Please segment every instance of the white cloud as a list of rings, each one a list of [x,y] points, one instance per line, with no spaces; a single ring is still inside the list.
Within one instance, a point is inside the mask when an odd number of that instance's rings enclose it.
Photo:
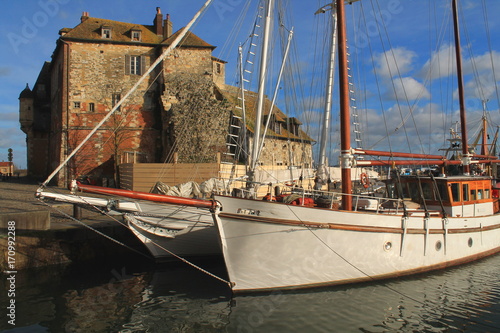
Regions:
[[[472,75],[472,79],[466,82],[465,89],[466,97],[482,100],[487,100],[493,98],[496,94],[496,89],[498,89],[498,82],[500,79],[500,70],[494,73],[493,68],[500,68],[500,55],[497,51],[492,51],[465,61],[464,62],[464,74]],[[455,92],[453,97],[457,98],[457,92]]]
[[[443,45],[437,52],[433,52],[430,59],[426,62],[420,71],[418,77],[430,79],[432,80],[447,77],[456,72],[455,47],[451,45]]]
[[[430,99],[430,94],[426,87],[415,79],[411,77],[404,77],[400,79],[393,79],[390,85],[386,83],[388,90],[385,97],[391,100],[398,100],[404,103],[404,101],[410,101],[422,99]]]
[[[395,105],[385,110],[382,116],[378,110],[370,110],[362,111],[367,114],[363,118],[369,125],[362,128],[364,138],[363,147],[368,149],[387,150],[399,151],[403,152],[412,151],[416,153],[438,153],[438,149],[447,145],[446,139],[449,135],[449,129],[457,115],[450,115],[443,111],[438,104],[429,103],[424,106],[416,108],[410,112],[408,106],[399,106]]]
[[[383,77],[389,78],[403,75],[409,72],[413,67],[413,62],[417,55],[415,52],[406,49],[406,48],[401,47],[399,48],[394,48],[390,50],[375,57],[375,61],[377,69],[377,74]]]
[[[463,74],[466,80],[470,75],[473,78],[466,82],[465,87],[466,97],[481,99],[490,99],[496,92],[495,81],[499,81],[500,77],[495,78],[494,75],[500,76],[500,72],[495,74],[491,68],[500,68],[500,55],[497,51],[492,51],[476,57],[463,60]],[[456,75],[455,47],[450,45],[444,45],[439,51],[432,54],[431,59],[426,62],[419,73],[417,77],[428,78],[433,80],[448,77],[452,75]],[[456,100],[458,94],[456,90],[453,95]]]
[[[464,60],[464,73],[469,74],[473,73],[475,68],[479,72],[491,72],[493,68],[500,68],[500,54],[496,50],[491,52],[486,52],[485,54],[474,57],[471,62],[471,59]],[[500,72],[495,74],[500,75]]]

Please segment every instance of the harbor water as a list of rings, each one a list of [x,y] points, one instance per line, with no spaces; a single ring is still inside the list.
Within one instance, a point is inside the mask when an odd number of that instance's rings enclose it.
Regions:
[[[500,332],[500,254],[471,264],[432,273],[378,282],[298,291],[279,291],[267,293],[232,296],[228,286],[212,277],[181,262],[161,265],[149,263],[141,260],[101,262],[20,271],[15,274],[15,322],[9,321],[9,300],[4,296],[12,285],[8,273],[2,276],[0,306],[3,312],[0,327],[1,332]],[[225,269],[221,259],[197,263],[213,273],[226,279]]]

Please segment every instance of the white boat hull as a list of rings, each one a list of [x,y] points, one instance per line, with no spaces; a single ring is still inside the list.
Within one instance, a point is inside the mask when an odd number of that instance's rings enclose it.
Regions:
[[[214,226],[212,213],[207,209],[202,209],[193,207],[170,205],[161,205],[163,209],[162,215],[154,216],[140,216],[129,214],[123,215],[130,229],[144,244],[156,260],[162,261],[174,259],[175,256],[184,257],[199,257],[221,255],[221,249],[219,244],[217,232]],[[141,204],[141,208],[147,212],[147,207]],[[158,210],[158,205],[155,205],[155,209]],[[169,213],[164,210],[171,209]]]
[[[97,198],[88,196],[83,196],[45,192],[39,192],[39,197],[67,203],[78,204],[83,206],[94,207],[117,214],[122,214],[127,222],[130,229],[158,261],[169,260],[173,259],[177,256],[184,257],[197,257],[221,255],[221,251],[217,234],[213,220],[213,215],[209,209],[180,205],[159,203],[142,200]]]
[[[485,217],[451,218],[444,220],[439,217],[428,218],[427,235],[423,217],[409,217],[405,223],[401,215],[387,215],[368,212],[350,212],[306,207],[220,196],[215,196],[221,207],[216,220],[227,270],[235,292],[298,288],[376,280],[432,270],[467,262],[498,252],[500,248],[500,215]]]

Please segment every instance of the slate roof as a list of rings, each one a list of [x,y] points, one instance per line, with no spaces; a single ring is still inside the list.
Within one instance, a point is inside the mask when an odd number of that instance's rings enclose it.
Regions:
[[[164,40],[162,35],[157,35],[154,31],[154,25],[141,25],[133,23],[128,23],[92,17],[89,17],[73,28],[64,28],[60,30],[62,40],[68,40],[97,41],[101,43],[105,42],[110,43],[143,44],[170,45],[174,39],[180,32],[180,30],[176,32]],[[214,49],[216,47],[207,43],[193,33],[189,32],[183,39],[180,45],[187,47],[198,47]],[[112,29],[111,38],[102,38],[102,27],[108,27]],[[141,41],[131,41],[131,31],[141,31]]]
[[[179,44],[180,45],[186,47],[208,48],[215,49],[215,46],[213,46],[203,40],[191,32],[189,31]],[[182,29],[181,29],[176,32],[172,34],[169,38],[162,42],[163,45],[170,45],[174,40],[180,33]]]
[[[25,89],[20,93],[19,98],[33,98],[34,95],[32,91],[29,87],[28,83],[27,82]]]
[[[246,116],[247,128],[253,134],[255,126],[255,115],[257,100],[257,93],[246,90],[245,95]],[[312,138],[301,129],[299,127],[299,134],[296,135],[286,129],[283,125],[280,134],[274,132],[272,126],[269,127],[266,136],[274,137],[284,139],[289,139],[297,141],[302,140],[306,142],[316,142]],[[219,87],[224,97],[234,105],[237,105],[239,89],[236,87],[228,85],[224,85],[224,87]],[[288,117],[274,104],[273,111],[276,121],[283,123],[290,122],[300,125],[302,123],[296,118],[292,117]],[[271,101],[266,97],[264,104],[264,113],[263,122],[268,114],[271,107]],[[235,109],[234,111],[236,115],[241,116],[241,109]]]

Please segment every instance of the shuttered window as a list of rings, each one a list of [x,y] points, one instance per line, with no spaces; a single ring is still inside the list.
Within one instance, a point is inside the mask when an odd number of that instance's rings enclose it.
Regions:
[[[125,58],[125,74],[128,75],[142,75],[145,71],[145,67],[146,63],[145,58],[144,56],[132,55],[126,55]]]

